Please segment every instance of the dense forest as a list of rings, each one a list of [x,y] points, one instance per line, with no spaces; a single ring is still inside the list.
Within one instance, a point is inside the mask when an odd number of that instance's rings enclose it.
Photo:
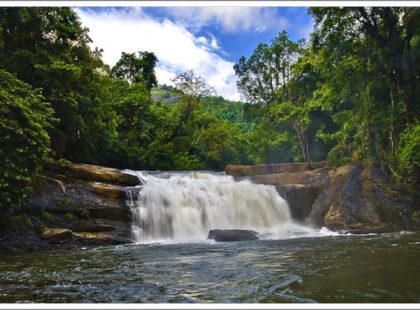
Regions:
[[[89,163],[121,168],[174,170],[201,169],[222,170],[227,163],[244,164],[328,160],[332,165],[356,161],[380,166],[402,182],[418,182],[420,173],[420,98],[418,89],[420,77],[420,8],[313,8],[309,10],[315,21],[315,28],[309,41],[292,41],[284,31],[267,43],[258,44],[251,56],[240,58],[234,68],[243,102],[231,102],[219,97],[203,78],[190,71],[182,72],[173,79],[173,86],[160,85],[154,72],[159,59],[151,52],[123,53],[113,68],[103,63],[100,49],[91,50],[88,29],[83,28],[77,15],[71,8],[1,8],[0,13],[0,205],[8,213],[30,194],[32,179],[52,160],[64,165],[67,161]]]

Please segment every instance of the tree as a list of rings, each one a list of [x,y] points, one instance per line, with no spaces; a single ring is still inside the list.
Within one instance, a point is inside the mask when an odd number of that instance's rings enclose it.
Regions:
[[[174,115],[177,119],[176,124],[171,135],[168,137],[168,141],[172,141],[176,137],[185,132],[185,127],[191,119],[194,112],[199,106],[203,97],[211,95],[214,91],[214,89],[206,83],[206,82],[201,76],[197,76],[192,70],[184,72],[177,75],[172,81],[175,85],[176,92],[181,98],[181,102],[180,109],[176,110]]]
[[[95,162],[98,158],[97,145],[108,136],[108,132],[113,130],[112,123],[107,123],[110,119],[107,107],[102,107],[101,92],[101,76],[104,69],[99,49],[92,51],[89,46],[90,40],[87,29],[82,27],[77,14],[70,8],[0,8],[0,66],[8,71],[16,74],[19,79],[29,84],[34,88],[40,88],[46,101],[50,103],[59,121],[50,129],[51,143],[53,154],[56,158],[64,157],[76,161]]]
[[[112,68],[111,73],[112,76],[126,81],[130,83],[143,83],[150,94],[152,87],[157,86],[157,80],[154,69],[158,60],[154,54],[150,52],[138,52],[138,57],[133,53],[129,54],[123,52],[120,59],[114,67]]]
[[[288,84],[291,78],[291,66],[298,56],[300,48],[304,41],[300,41],[296,43],[290,40],[286,31],[283,31],[275,38],[271,40],[270,45],[260,43],[256,48],[251,56],[247,60],[243,55],[234,66],[235,73],[238,77],[237,86],[242,95],[248,102],[268,104],[279,99],[289,100],[290,94],[288,90]],[[278,98],[279,92],[279,88],[282,89],[282,97]]]
[[[191,70],[182,72],[172,79],[172,81],[175,85],[175,89],[178,93],[184,97],[188,97],[200,101],[204,96],[209,96],[215,92],[214,88],[208,85],[203,77],[197,75]]]
[[[313,102],[326,111],[330,112],[339,130],[323,137],[335,139],[337,145],[330,151],[330,158],[353,160],[367,159],[388,169],[396,176],[401,174],[399,161],[402,159],[396,153],[405,148],[400,145],[408,139],[400,140],[402,132],[418,121],[420,109],[417,87],[419,83],[420,39],[419,8],[364,7],[366,8],[314,8],[310,10],[315,19],[316,29],[312,37],[312,47],[318,58],[318,67],[322,77],[322,81],[315,92]]]
[[[45,102],[40,90],[32,90],[31,86],[19,80],[13,75],[3,70],[0,70],[0,183],[0,208],[4,214],[19,206],[22,201],[27,198],[31,190],[31,185],[32,181],[48,158],[50,140],[47,130],[51,128],[54,120],[53,115],[53,111],[49,105]]]

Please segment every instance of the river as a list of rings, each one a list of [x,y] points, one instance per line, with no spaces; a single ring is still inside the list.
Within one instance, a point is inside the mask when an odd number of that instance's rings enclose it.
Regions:
[[[258,186],[247,181],[237,182],[226,176],[206,173],[148,174],[135,172],[147,182],[139,191],[130,191],[129,204],[133,212],[133,235],[137,243],[72,250],[56,250],[17,254],[0,254],[0,302],[55,302],[181,303],[333,303],[420,302],[420,232],[403,231],[392,233],[355,235],[309,227],[291,220],[287,204],[270,186]],[[211,228],[236,228],[257,230],[262,240],[219,243],[205,238]]]
[[[0,255],[0,302],[130,302],[137,303],[141,302],[156,303],[168,302],[187,303],[192,302],[207,303],[211,302],[230,303],[337,302],[341,303],[356,302],[420,302],[420,233],[402,232],[376,235],[349,235],[302,238],[279,240],[265,240],[231,243],[204,242],[190,243],[127,245],[111,246],[77,250],[46,251],[14,255]]]

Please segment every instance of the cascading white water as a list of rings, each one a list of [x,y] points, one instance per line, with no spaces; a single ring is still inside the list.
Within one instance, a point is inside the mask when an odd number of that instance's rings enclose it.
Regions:
[[[287,234],[291,231],[305,233],[305,227],[292,223],[289,208],[285,200],[279,196],[274,186],[254,184],[247,180],[237,182],[230,176],[200,172],[151,174],[138,172],[130,172],[136,174],[146,182],[138,192],[129,191],[128,203],[133,213],[132,229],[134,238],[137,242],[147,242],[159,240],[204,240],[211,229],[247,229],[254,230],[262,234],[277,236]]]

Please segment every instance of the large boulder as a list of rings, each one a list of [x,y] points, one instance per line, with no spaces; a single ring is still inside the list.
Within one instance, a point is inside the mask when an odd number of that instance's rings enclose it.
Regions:
[[[416,192],[393,183],[389,177],[378,168],[352,164],[348,164],[330,171],[330,181],[315,201],[308,219],[309,222],[318,226],[325,226],[331,229],[366,231],[378,231],[395,227],[399,228],[416,226],[420,223],[412,215],[420,209]]]
[[[104,182],[120,184],[133,186],[140,185],[140,181],[138,177],[130,174],[124,173],[117,169],[99,166],[87,164],[81,164],[71,163],[68,167],[68,175],[73,178],[91,180],[100,182]]]
[[[210,230],[207,238],[212,239],[219,242],[224,242],[245,241],[259,240],[258,234],[257,232],[250,230],[228,229],[226,230],[216,229],[214,230]]]

